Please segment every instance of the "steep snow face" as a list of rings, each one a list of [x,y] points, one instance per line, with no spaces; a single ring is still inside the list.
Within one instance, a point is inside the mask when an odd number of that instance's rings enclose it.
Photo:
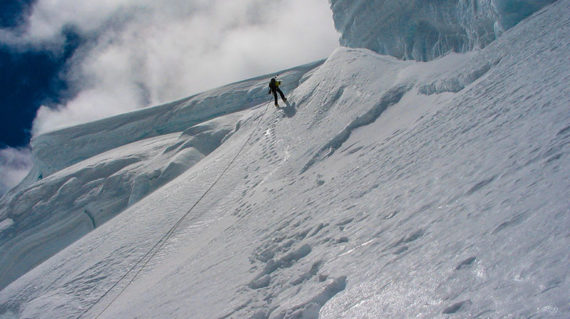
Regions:
[[[404,61],[363,49],[338,48],[321,66],[305,75],[296,90],[286,92],[292,106],[277,111],[270,103],[258,104],[235,115],[239,124],[216,149],[180,175],[1,290],[0,315],[24,318],[356,318],[538,317],[569,318],[570,176],[570,68],[567,62],[570,49],[570,0],[559,0],[541,13],[518,24],[483,50],[446,56],[426,63]],[[19,222],[15,218],[1,226],[6,230]],[[130,151],[146,153],[139,144]]]
[[[435,1],[413,0],[330,0],[336,29],[342,34],[340,41],[343,46],[367,48],[383,54],[388,54],[399,58],[426,61],[450,52],[465,52],[474,48],[480,48],[487,45],[503,32],[542,7],[557,0],[453,0]]]
[[[0,288],[95,228],[107,221],[155,190],[178,176],[208,155],[233,133],[242,115],[238,112],[268,99],[267,86],[270,75],[233,84],[172,103],[110,118],[42,135],[33,140],[34,167],[28,177],[17,187],[0,199]],[[285,91],[297,86],[303,76],[323,62],[321,61],[281,72]]]

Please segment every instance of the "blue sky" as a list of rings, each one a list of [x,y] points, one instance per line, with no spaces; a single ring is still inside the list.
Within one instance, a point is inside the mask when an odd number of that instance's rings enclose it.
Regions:
[[[334,28],[328,0],[164,0],[159,2],[152,0],[112,0],[90,1],[64,0],[1,0],[0,5],[0,67],[2,71],[0,89],[0,195],[19,181],[30,167],[29,139],[37,134],[126,112],[143,107],[164,103],[228,83],[313,61],[328,56],[338,45],[338,35]]]
[[[0,66],[2,73],[0,80],[0,148],[11,147],[21,147],[27,145],[31,136],[32,122],[35,118],[36,112],[41,105],[56,105],[61,104],[73,97],[73,92],[70,88],[65,77],[67,61],[73,54],[82,41],[81,37],[71,32],[67,32],[63,52],[56,54],[50,51],[38,50],[23,50],[15,49],[7,45],[0,44]]]
[[[25,146],[30,142],[32,122],[39,107],[45,102],[49,103],[50,100],[59,100],[62,91],[66,90],[66,83],[58,76],[65,64],[65,56],[55,56],[49,52],[26,49],[11,46],[0,42],[0,68],[2,72],[0,79],[0,148]],[[25,27],[26,18],[30,15],[33,0],[5,0],[0,3],[0,27],[4,29],[11,29],[15,31]]]

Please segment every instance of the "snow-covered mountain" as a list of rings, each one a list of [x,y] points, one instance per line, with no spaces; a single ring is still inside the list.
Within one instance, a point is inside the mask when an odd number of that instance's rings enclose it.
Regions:
[[[276,110],[265,93],[269,75],[232,84],[184,100],[43,135],[33,140],[35,167],[24,182],[1,199],[0,208],[0,284],[4,286],[0,293],[0,318],[269,318],[488,317],[569,317],[570,207],[570,66],[570,0],[559,0],[513,27],[483,49],[461,54],[449,54],[429,62],[403,61],[365,49],[340,48],[325,60],[285,71],[280,74],[291,105]]]

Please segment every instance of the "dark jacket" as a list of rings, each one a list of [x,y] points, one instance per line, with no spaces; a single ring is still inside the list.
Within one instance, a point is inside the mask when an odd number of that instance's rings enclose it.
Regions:
[[[268,94],[271,94],[269,93],[277,91],[279,86],[280,86],[281,82],[282,81],[278,81],[274,78],[273,77],[270,81],[269,86],[269,90]]]

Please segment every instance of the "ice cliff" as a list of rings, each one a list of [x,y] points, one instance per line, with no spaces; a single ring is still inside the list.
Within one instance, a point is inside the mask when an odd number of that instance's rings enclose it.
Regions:
[[[450,52],[465,52],[475,48],[481,48],[486,46],[503,32],[542,7],[557,0],[440,0],[436,1],[414,0],[330,0],[336,29],[341,33],[340,43],[345,46],[359,48],[367,48],[379,53],[391,55],[403,59],[411,59],[426,61]]]

